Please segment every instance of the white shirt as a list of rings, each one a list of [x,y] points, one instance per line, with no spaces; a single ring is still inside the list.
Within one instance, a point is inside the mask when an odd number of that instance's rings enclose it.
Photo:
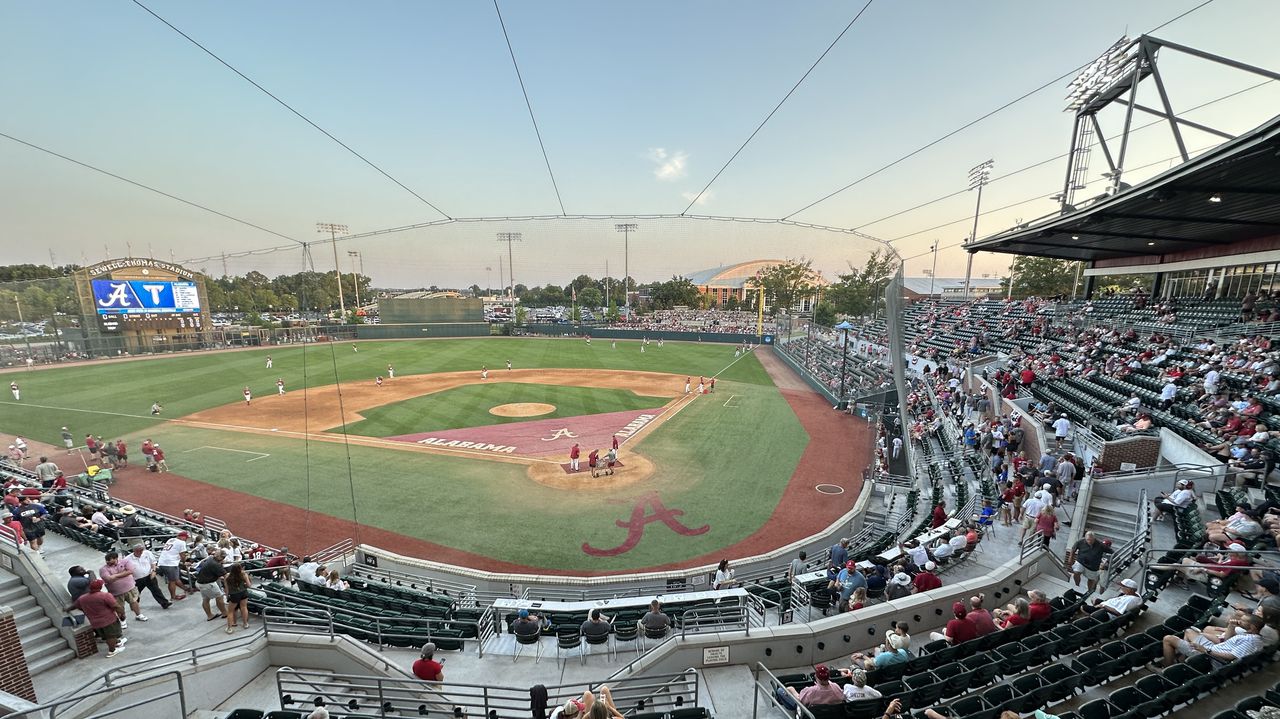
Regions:
[[[949,543],[953,550],[960,551],[967,549],[968,545],[968,538],[963,534],[958,534],[950,539]]]
[[[313,584],[324,584],[326,580],[322,578],[317,581],[316,570],[320,567],[319,563],[313,562],[309,562],[303,564],[298,567],[298,579],[302,581]]]
[[[1024,502],[1023,506],[1024,516],[1034,519],[1038,516],[1044,507],[1044,503],[1034,497]]]
[[[851,682],[843,686],[843,691],[846,701],[856,701],[864,699],[876,699],[882,696],[879,691],[869,686],[857,687]]]
[[[1134,609],[1142,603],[1142,598],[1134,594],[1128,595],[1123,594],[1102,602],[1102,606],[1108,607],[1122,614]]]
[[[941,543],[933,548],[933,553],[935,557],[940,559],[949,558],[954,555],[954,548],[948,543]]]
[[[131,551],[128,555],[131,561],[133,572],[133,576],[135,580],[144,578],[150,575],[154,566],[156,565],[156,556],[150,551],[144,549],[141,555],[135,554]]]
[[[1070,433],[1071,425],[1070,420],[1064,417],[1059,417],[1052,425],[1055,431],[1055,435],[1061,437],[1065,437]]]
[[[927,549],[921,546],[906,549],[907,554],[911,557],[912,563],[919,567],[923,567],[926,562],[929,561]]]
[[[1172,505],[1180,508],[1184,508],[1190,505],[1194,499],[1194,493],[1189,489],[1177,489],[1167,497],[1167,501]]]
[[[1161,400],[1171,400],[1175,399],[1177,392],[1177,386],[1172,383],[1167,383],[1162,387],[1161,396]]]
[[[187,546],[185,542],[175,537],[167,540],[159,555],[158,566],[175,567],[180,564],[181,554],[187,551]]]
[[[1205,375],[1203,384],[1206,388],[1211,387],[1215,387],[1218,385],[1220,378],[1220,373],[1216,370],[1210,370]]]

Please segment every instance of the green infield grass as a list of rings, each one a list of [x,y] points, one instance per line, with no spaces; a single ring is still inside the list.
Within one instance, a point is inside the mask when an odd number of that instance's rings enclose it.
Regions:
[[[356,353],[349,344],[308,346],[305,354],[297,347],[114,362],[0,375],[0,382],[19,381],[23,402],[0,401],[0,432],[23,434],[58,446],[58,427],[66,424],[78,439],[86,432],[124,438],[136,449],[144,433],[165,446],[172,472],[206,483],[501,560],[550,569],[606,571],[633,570],[690,559],[738,542],[759,529],[772,514],[809,439],[802,426],[753,354],[735,361],[733,346],[671,342],[640,354],[638,342],[593,342],[513,338],[360,343]],[[284,377],[290,392],[335,381],[366,381],[394,363],[397,376],[437,372],[504,368],[508,357],[517,368],[601,368],[647,370],[718,377],[716,393],[693,400],[655,430],[622,450],[642,453],[655,463],[655,474],[639,486],[581,492],[553,489],[529,480],[523,465],[397,449],[181,426],[164,420],[236,401],[247,383],[259,394],[272,392],[276,377]],[[577,413],[651,407],[665,402],[614,390],[497,383],[464,388],[380,408],[350,430],[379,434],[408,433],[403,423],[432,413],[432,401],[441,403],[432,420],[466,426],[502,422],[486,410],[497,403],[544,400]],[[642,541],[632,551],[611,558],[584,554],[583,542],[604,550],[619,545],[628,533],[615,523],[630,517],[636,498],[652,491],[690,527],[711,526],[705,534],[682,537],[660,522],[647,524]],[[253,538],[247,524],[268,520],[242,508],[207,509]],[[148,409],[156,399],[166,406],[160,418],[150,417]],[[528,395],[486,396],[507,386]],[[273,371],[263,367],[268,353],[275,359]]]
[[[642,396],[628,390],[505,382],[493,382],[459,387],[369,409],[362,412],[365,419],[346,425],[349,433],[375,437],[386,437],[415,433],[632,410],[660,408],[668,402],[667,398]],[[506,417],[490,414],[490,407],[509,403],[543,403],[555,406],[555,411],[531,417]],[[340,427],[329,432],[342,432]]]

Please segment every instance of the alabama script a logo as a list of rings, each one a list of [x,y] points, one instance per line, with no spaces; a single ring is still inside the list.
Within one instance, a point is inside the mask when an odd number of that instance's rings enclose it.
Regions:
[[[617,526],[628,530],[627,537],[619,546],[609,549],[597,549],[584,542],[581,549],[589,555],[600,557],[616,556],[629,551],[635,547],[643,537],[645,525],[654,522],[661,522],[677,533],[683,536],[694,536],[703,534],[710,530],[709,524],[694,529],[679,522],[677,518],[684,514],[683,510],[667,509],[656,492],[649,492],[636,499],[629,521],[619,520],[615,522]],[[652,513],[647,513],[648,508],[652,508]]]

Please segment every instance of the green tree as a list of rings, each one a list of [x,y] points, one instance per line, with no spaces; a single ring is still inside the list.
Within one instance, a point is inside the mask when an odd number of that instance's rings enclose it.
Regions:
[[[832,327],[835,323],[835,310],[831,303],[824,301],[817,304],[814,309],[813,318],[814,324],[826,327]]]
[[[817,289],[816,274],[812,268],[812,261],[803,258],[799,260],[789,260],[766,268],[757,275],[756,282],[763,287],[770,300],[773,313],[788,312],[800,301],[809,296]]]
[[[1013,263],[1013,287],[1012,296],[1017,298],[1036,297],[1052,297],[1060,295],[1070,296],[1075,280],[1079,263],[1071,261],[1039,257],[1017,256]],[[1008,294],[1009,277],[1001,280],[1002,293]]]
[[[592,286],[578,290],[578,305],[591,308],[598,308],[602,306],[603,302],[603,295],[599,288]]]
[[[737,311],[741,304],[736,293],[730,293],[725,303],[725,309],[731,311]]]
[[[856,316],[873,315],[882,307],[885,289],[898,269],[898,260],[888,249],[878,249],[872,252],[862,267],[857,268],[850,264],[850,273],[838,275],[838,281],[825,290],[825,301],[830,303],[834,311],[841,314]]]
[[[655,309],[669,309],[676,306],[697,306],[699,295],[697,288],[688,278],[674,276],[668,281],[656,284],[651,291],[652,302]]]
[[[616,300],[611,298],[609,301],[608,309],[606,315],[606,321],[612,323],[619,322],[620,316]]]

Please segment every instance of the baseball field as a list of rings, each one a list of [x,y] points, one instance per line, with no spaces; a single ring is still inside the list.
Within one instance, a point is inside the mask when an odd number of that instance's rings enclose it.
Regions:
[[[60,446],[63,425],[82,447],[86,433],[128,442],[132,467],[117,472],[114,496],[168,512],[191,508],[222,519],[239,535],[304,552],[347,537],[409,555],[492,570],[587,574],[685,566],[765,551],[815,532],[847,510],[856,498],[872,439],[864,422],[834,412],[764,349],[738,355],[733,346],[707,343],[642,343],[522,338],[487,338],[319,344],[108,361],[0,374],[0,383],[19,382],[22,399],[0,401],[0,434],[21,434],[37,448]],[[171,472],[146,473],[138,448],[145,437],[163,446]],[[613,474],[593,478],[586,465],[593,449],[603,456],[617,437],[619,463]],[[83,470],[89,455],[58,450],[53,457],[69,475]],[[715,377],[715,392],[696,394],[698,379]],[[580,472],[571,472],[569,455],[574,444],[580,449]],[[158,417],[149,412],[154,401],[164,406]]]

